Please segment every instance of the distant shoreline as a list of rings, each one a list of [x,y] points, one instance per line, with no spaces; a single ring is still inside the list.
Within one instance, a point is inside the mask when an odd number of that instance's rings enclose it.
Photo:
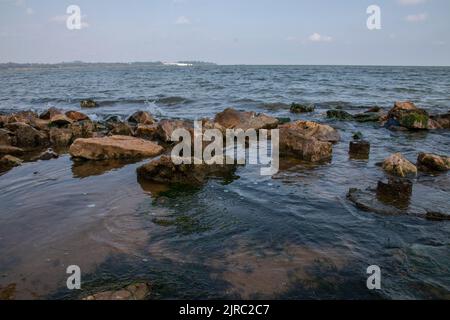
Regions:
[[[450,68],[450,65],[352,65],[338,64],[334,65],[322,64],[219,64],[210,62],[196,61],[187,61],[165,62],[158,61],[154,62],[81,62],[75,62],[45,63],[18,63],[12,62],[4,63],[0,63],[0,70],[5,69],[11,69],[40,68],[45,69],[49,68],[98,66],[146,66],[183,68],[184,67],[215,66],[247,66],[251,67],[266,66],[279,66],[290,67],[288,66],[296,67],[300,66],[315,67],[379,67],[405,67],[428,68]]]

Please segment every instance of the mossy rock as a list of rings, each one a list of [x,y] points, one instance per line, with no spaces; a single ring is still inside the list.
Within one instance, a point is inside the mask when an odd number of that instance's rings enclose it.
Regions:
[[[332,110],[328,110],[327,113],[327,118],[342,120],[353,120],[353,115],[345,111],[341,110],[334,109]]]
[[[296,103],[292,103],[291,106],[290,111],[293,113],[305,113],[312,112],[315,110],[315,106],[311,104],[312,105],[305,105]]]
[[[418,110],[420,109],[416,110],[408,110],[403,112],[401,116],[398,120],[400,125],[409,129],[428,129],[429,115],[423,110]]]

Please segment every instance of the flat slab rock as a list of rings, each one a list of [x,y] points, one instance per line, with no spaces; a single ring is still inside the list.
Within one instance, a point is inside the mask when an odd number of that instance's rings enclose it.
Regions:
[[[115,291],[107,291],[94,294],[84,298],[81,300],[99,300],[103,301],[114,300],[144,300],[150,293],[150,286],[146,283],[139,283],[137,284],[133,284],[123,289]]]
[[[71,146],[69,151],[71,155],[76,158],[80,158],[90,160],[125,159],[142,158],[157,156],[163,152],[163,147],[162,147],[155,143],[147,140],[126,136],[111,136],[107,137],[82,139],[77,139]]]
[[[377,190],[373,189],[369,189],[363,190],[354,188],[350,190],[347,196],[349,200],[362,210],[379,214],[392,216],[399,215],[408,215],[422,217],[431,220],[450,220],[450,201],[442,201],[442,199],[448,199],[449,195],[447,192],[420,184],[414,184],[412,190],[407,206],[396,206],[386,202],[383,202],[377,195]]]

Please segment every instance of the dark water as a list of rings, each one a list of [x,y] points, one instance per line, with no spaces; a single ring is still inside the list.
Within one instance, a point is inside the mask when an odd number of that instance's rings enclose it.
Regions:
[[[135,110],[147,110],[159,117],[176,117],[192,119],[213,115],[227,107],[264,112],[271,115],[310,119],[332,125],[340,131],[343,140],[334,147],[332,163],[314,166],[298,163],[284,163],[279,173],[272,177],[261,177],[257,166],[239,167],[235,181],[212,180],[200,189],[170,189],[137,180],[135,170],[140,164],[112,163],[76,164],[67,155],[53,161],[28,163],[0,177],[0,288],[10,287],[16,298],[72,298],[142,280],[153,282],[153,298],[374,298],[450,298],[450,224],[408,216],[381,216],[359,210],[346,199],[347,189],[373,187],[385,175],[375,164],[394,152],[401,152],[413,162],[420,151],[450,155],[450,135],[448,131],[424,132],[391,132],[376,125],[326,120],[325,110],[338,105],[351,112],[377,105],[388,108],[397,100],[411,100],[431,113],[444,113],[450,110],[450,68],[298,66],[222,66],[186,68],[129,66],[101,68],[93,67],[52,69],[4,70],[0,73],[0,110],[7,112],[20,109],[44,109],[51,106],[76,110],[80,99],[93,98],[100,102],[100,107],[87,112],[96,119],[113,113],[125,117]],[[430,198],[430,206],[440,206],[450,201],[450,175],[445,173],[435,176],[422,174],[414,182],[415,191],[426,185],[434,196]],[[354,131],[361,131],[373,145],[369,161],[350,160],[348,156],[348,144]],[[83,292],[69,292],[65,287],[65,267],[74,264],[79,265],[83,273]],[[378,264],[382,270],[382,290],[374,292],[366,288],[366,267]],[[316,103],[317,111],[308,115],[291,115],[288,104],[294,102]]]

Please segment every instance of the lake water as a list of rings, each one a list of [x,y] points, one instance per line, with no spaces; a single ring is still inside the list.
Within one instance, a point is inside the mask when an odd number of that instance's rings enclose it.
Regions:
[[[257,166],[238,167],[234,181],[211,180],[199,189],[171,189],[137,180],[136,168],[143,163],[74,163],[67,154],[51,161],[27,163],[0,176],[0,291],[7,289],[16,298],[76,298],[94,292],[121,287],[135,281],[150,281],[153,285],[152,298],[270,298],[281,299],[322,298],[407,298],[450,298],[450,224],[446,221],[437,222],[409,216],[382,216],[357,209],[346,197],[349,188],[374,187],[385,175],[376,164],[394,152],[401,152],[414,163],[420,151],[450,155],[450,131],[394,132],[381,128],[378,124],[328,120],[326,110],[339,106],[350,112],[362,111],[373,105],[390,108],[396,100],[411,100],[431,113],[444,113],[450,111],[450,68],[436,67],[249,66],[160,67],[130,65],[16,69],[0,70],[0,112],[32,109],[38,111],[54,106],[64,109],[78,109],[80,99],[92,98],[100,103],[100,107],[86,111],[95,120],[114,114],[125,118],[136,110],[148,110],[158,118],[177,118],[196,119],[213,116],[227,107],[263,112],[273,116],[312,120],[331,125],[340,131],[343,140],[335,145],[331,163],[320,165],[283,163],[280,172],[272,177],[261,176]],[[445,173],[436,176],[421,174],[414,182],[414,189],[425,185],[439,196],[430,198],[431,206],[450,202],[450,175]],[[370,159],[366,161],[348,159],[348,145],[355,131],[361,131],[372,144]],[[80,265],[82,272],[82,293],[65,290],[67,265]],[[366,268],[376,264],[382,269],[382,290],[372,292],[366,288]],[[294,115],[289,112],[290,102],[315,103],[316,109],[312,114]]]

